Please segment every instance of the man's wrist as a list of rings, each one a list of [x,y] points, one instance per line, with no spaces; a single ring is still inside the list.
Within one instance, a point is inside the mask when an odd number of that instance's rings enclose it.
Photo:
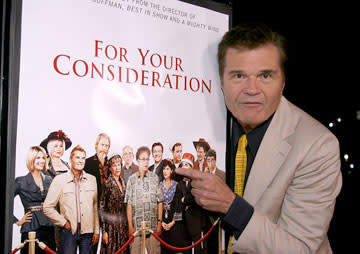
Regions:
[[[254,212],[254,207],[241,197],[235,194],[235,198],[232,204],[227,213],[223,215],[223,221],[229,226],[230,226],[236,239],[238,239],[238,238],[245,228],[250,220]]]
[[[225,206],[224,205],[224,210],[221,212],[224,214],[228,213],[229,210],[233,204],[236,198],[236,194],[233,192],[231,192],[232,195],[230,196],[232,197],[226,200],[228,202],[224,202]]]

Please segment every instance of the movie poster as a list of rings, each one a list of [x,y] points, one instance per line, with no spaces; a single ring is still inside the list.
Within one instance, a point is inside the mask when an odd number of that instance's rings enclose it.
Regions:
[[[226,111],[221,90],[216,60],[217,45],[221,37],[229,28],[229,16],[209,9],[174,0],[58,0],[54,1],[42,0],[23,0],[22,8],[20,69],[15,178],[28,174],[26,159],[29,147],[40,144],[53,132],[62,131],[71,141],[71,146],[66,145],[61,160],[68,164],[70,152],[75,146],[80,145],[86,150],[86,158],[95,155],[95,144],[98,134],[105,133],[110,137],[111,142],[108,154],[118,153],[122,155],[124,146],[130,146],[136,154],[137,147],[144,146],[151,148],[153,143],[160,142],[163,146],[162,159],[173,159],[172,147],[177,143],[182,143],[182,153],[192,153],[197,160],[194,142],[203,139],[217,152],[217,167],[225,171],[226,127]],[[18,195],[14,201],[14,215],[19,219],[25,214],[23,205]],[[21,242],[20,226],[13,225],[13,248]],[[149,165],[155,162],[151,154]]]

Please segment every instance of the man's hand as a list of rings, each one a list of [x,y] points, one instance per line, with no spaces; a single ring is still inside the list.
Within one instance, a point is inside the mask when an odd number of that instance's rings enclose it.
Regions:
[[[177,168],[176,171],[177,174],[183,175],[188,178],[192,179],[191,184],[192,188],[191,192],[194,197],[196,202],[205,209],[211,211],[220,212],[225,214],[229,209],[235,198],[235,194],[231,190],[218,176],[208,173],[200,172],[200,171],[187,168]]]
[[[99,234],[95,234],[94,232],[92,239],[92,245],[96,245],[94,244],[98,243],[99,239]]]
[[[107,244],[108,244],[109,240],[108,237],[108,233],[107,232],[103,232],[102,237],[102,243]]]
[[[63,229],[71,229],[71,225],[69,221],[66,221],[66,222],[63,227],[65,228]]]

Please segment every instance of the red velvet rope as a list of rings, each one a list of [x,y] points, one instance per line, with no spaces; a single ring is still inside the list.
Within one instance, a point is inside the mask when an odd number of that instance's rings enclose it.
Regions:
[[[43,243],[42,242],[38,242],[40,248],[42,248],[46,253],[51,254],[56,254],[56,252],[55,252],[48,247]],[[134,238],[136,236],[132,235],[124,245],[117,251],[113,254],[120,254],[130,243]],[[22,248],[23,246],[22,247],[18,247],[13,250],[12,250],[11,254],[14,254]]]
[[[25,241],[18,246],[13,250],[12,251],[11,253],[14,254],[18,251],[24,247],[27,242],[27,240]]]
[[[211,232],[212,232],[215,227],[217,223],[217,220],[211,227],[209,231],[200,239],[193,244],[189,246],[180,248],[181,247],[176,247],[169,244],[162,240],[156,233],[152,232],[151,232],[154,237],[162,244],[167,248],[170,249],[177,251],[184,251],[190,249],[194,247],[206,239]],[[124,245],[117,251],[113,254],[120,254],[131,242],[135,237],[133,234]],[[40,244],[38,241],[39,246],[45,248],[42,248],[46,253],[51,254],[57,254],[43,243]],[[10,253],[15,254],[20,248],[16,248]],[[42,244],[45,246],[40,246]]]
[[[162,244],[167,248],[170,249],[177,251],[184,251],[190,249],[194,247],[200,243],[207,238],[210,233],[212,232],[216,225],[216,223],[214,223],[211,227],[209,231],[200,239],[193,244],[189,246],[185,247],[182,248],[173,246],[167,243],[160,238],[156,233],[152,232],[152,235]]]
[[[130,243],[134,238],[136,236],[132,235],[128,240],[119,250],[114,253],[115,254],[120,254]]]
[[[14,250],[13,249],[11,253],[14,254],[20,249],[16,248]]]
[[[48,247],[47,246],[43,249],[46,253],[51,254],[56,254],[56,252],[55,252]]]

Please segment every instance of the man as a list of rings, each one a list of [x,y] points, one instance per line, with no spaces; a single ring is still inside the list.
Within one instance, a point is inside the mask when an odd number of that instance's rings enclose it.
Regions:
[[[138,171],[129,177],[128,182],[129,183],[126,188],[126,194],[124,202],[126,203],[126,211],[128,220],[129,234],[130,236],[136,231],[141,229],[141,222],[146,221],[146,227],[161,235],[163,204],[163,194],[159,182],[158,176],[153,172],[148,171],[150,152],[150,148],[143,146],[137,150],[136,157],[139,167]],[[160,245],[154,236],[147,232],[146,242],[147,254],[156,254],[160,253]],[[143,253],[141,251],[141,234],[139,234],[130,245],[131,254]]]
[[[96,154],[86,159],[85,164],[84,171],[89,174],[93,175],[96,178],[98,194],[98,205],[100,205],[100,197],[102,192],[103,186],[108,177],[109,173],[108,164],[107,166],[108,160],[107,156],[109,151],[110,145],[110,138],[106,133],[101,133],[96,137],[95,148]],[[93,253],[97,253],[98,246],[99,244],[92,245]]]
[[[230,146],[231,166],[226,170],[228,187],[218,177],[200,172],[180,168],[177,172],[192,178],[192,192],[197,202],[206,209],[223,213],[223,222],[227,223],[226,232],[232,236],[230,250],[241,253],[331,253],[327,232],[334,210],[336,197],[340,191],[342,183],[340,167],[339,144],[334,135],[324,126],[288,101],[282,94],[285,83],[284,64],[286,56],[282,37],[264,25],[245,24],[236,27],[226,33],[219,45],[218,58],[222,89],[227,107],[233,116],[232,133],[232,142]],[[240,170],[245,157],[245,181],[239,181]],[[239,139],[239,148],[237,153],[237,143]],[[235,194],[231,189],[237,189]]]
[[[121,171],[121,176],[124,180],[126,185],[130,176],[136,172],[137,172],[139,168],[137,167],[139,166],[134,163],[133,164],[134,155],[132,147],[131,147],[127,145],[123,147],[122,156],[123,156],[124,164],[122,172]]]
[[[72,151],[70,155],[71,170],[69,172],[56,176],[53,180],[43,205],[43,210],[46,216],[56,225],[63,228],[61,238],[61,253],[68,254],[77,253],[77,248],[79,245],[80,254],[91,254],[92,250],[91,246],[97,243],[99,239],[99,225],[97,199],[97,185],[95,177],[83,171],[85,163],[86,153],[84,149],[78,145]],[[58,203],[60,207],[60,215],[56,208]]]
[[[214,228],[214,229],[212,233],[210,234],[206,240],[208,249],[208,254],[212,253],[216,254],[220,252],[221,252],[221,247],[219,250],[219,245],[220,247],[222,246],[218,244],[222,241],[222,231],[220,223]],[[213,149],[209,149],[205,155],[205,159],[207,163],[207,167],[205,171],[217,176],[224,182],[225,182],[225,172],[217,168],[216,159],[216,151]],[[209,212],[210,218],[210,223],[206,225],[206,231],[208,231],[212,225],[219,215],[220,214],[216,213]]]
[[[99,201],[103,185],[107,179],[109,174],[107,166],[107,156],[109,151],[110,145],[110,138],[107,134],[103,133],[101,133],[97,136],[95,144],[95,148],[96,154],[86,159],[85,164],[84,171],[89,174],[93,175],[96,179],[97,180],[98,194],[98,201]]]
[[[176,168],[178,168],[181,162],[182,154],[182,144],[180,143],[175,143],[172,148],[171,150],[173,157],[172,161]]]
[[[185,223],[188,234],[192,243],[194,243],[201,239],[205,233],[206,227],[209,223],[209,219],[206,215],[206,211],[200,206],[196,203],[191,191],[192,186],[188,183],[192,181],[186,181],[186,192],[184,196],[183,204],[185,207],[185,213],[184,211],[185,219]],[[182,157],[181,164],[183,168],[193,169],[194,163],[194,156],[190,153],[184,153]],[[195,246],[193,249],[195,254],[207,254],[208,252],[207,245],[207,241],[203,241]]]
[[[205,157],[207,164],[207,169],[204,171],[207,171],[212,174],[216,175],[222,180],[225,182],[225,172],[217,168],[216,159],[216,151],[213,149],[209,149],[205,156]]]
[[[163,145],[159,142],[157,142],[152,145],[152,155],[154,160],[154,164],[149,167],[149,171],[156,173],[158,175],[160,182],[163,180],[162,167],[163,169],[162,163],[163,149]]]
[[[205,156],[206,152],[210,149],[210,146],[206,140],[202,138],[201,137],[198,141],[194,141],[193,143],[197,153],[197,160],[195,161],[193,169],[199,170],[203,172],[207,166],[207,161],[206,163]]]

